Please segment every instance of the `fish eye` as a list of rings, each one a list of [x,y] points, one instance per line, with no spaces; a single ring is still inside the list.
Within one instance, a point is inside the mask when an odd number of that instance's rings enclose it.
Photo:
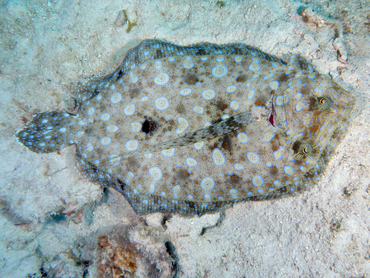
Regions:
[[[330,108],[330,99],[326,97],[317,97],[316,100],[317,105],[317,109],[315,110],[321,111],[319,112],[325,111]]]
[[[309,140],[305,139],[295,141],[292,148],[298,159],[301,159],[306,156],[312,153],[313,153],[313,147]]]
[[[310,99],[310,110],[314,110],[320,112],[321,112],[325,111],[329,109],[331,105],[330,102],[331,101],[330,98],[326,97],[314,97]]]

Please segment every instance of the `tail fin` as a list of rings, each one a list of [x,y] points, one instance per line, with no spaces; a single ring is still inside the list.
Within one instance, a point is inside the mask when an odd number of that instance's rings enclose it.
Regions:
[[[16,133],[15,136],[19,142],[32,151],[38,153],[46,153],[58,151],[72,143],[69,139],[70,133],[69,131],[72,124],[73,116],[62,111],[54,111],[52,112],[45,112],[36,114],[28,124],[21,130]]]

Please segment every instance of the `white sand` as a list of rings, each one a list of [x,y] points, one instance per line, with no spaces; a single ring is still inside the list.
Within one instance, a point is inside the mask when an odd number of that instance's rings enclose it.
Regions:
[[[180,277],[370,277],[370,148],[369,139],[370,37],[370,3],[365,1],[334,1],[330,2],[310,1],[314,11],[306,10],[303,18],[297,10],[308,5],[291,1],[225,1],[226,6],[221,8],[213,1],[72,1],[31,1],[0,1],[1,50],[0,81],[0,156],[0,203],[2,210],[0,217],[0,277],[41,277],[41,269],[56,277],[83,277],[84,268],[75,264],[75,260],[87,260],[87,246],[96,244],[96,232],[102,229],[108,231],[117,225],[131,230],[130,237],[155,257],[163,252],[158,242],[170,239],[176,249]],[[65,149],[59,153],[38,155],[30,152],[16,142],[12,135],[25,124],[21,118],[30,119],[34,112],[63,109],[63,102],[79,81],[90,76],[109,73],[121,63],[125,52],[142,40],[151,38],[163,39],[181,45],[206,41],[216,43],[243,42],[280,57],[290,53],[299,53],[311,60],[321,73],[329,73],[358,100],[349,134],[338,148],[322,179],[313,190],[293,198],[274,201],[240,203],[226,211],[225,217],[219,226],[207,230],[200,236],[203,227],[215,225],[221,214],[188,219],[177,216],[169,219],[165,227],[160,226],[161,216],[157,214],[147,217],[149,235],[142,233],[144,225],[135,215],[124,198],[111,191],[108,202],[101,201],[101,189],[78,176],[74,168],[74,147]],[[126,8],[130,20],[138,22],[128,34],[119,13]],[[168,274],[168,257],[159,265],[163,277]],[[90,265],[85,277],[95,277],[94,265]],[[63,221],[49,215],[67,213]],[[340,38],[334,42],[335,29],[339,30]]]

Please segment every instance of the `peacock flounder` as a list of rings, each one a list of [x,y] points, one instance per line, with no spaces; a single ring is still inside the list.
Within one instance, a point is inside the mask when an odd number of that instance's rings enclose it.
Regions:
[[[78,91],[79,112],[75,115],[61,111],[38,113],[16,136],[21,143],[32,151],[40,153],[54,152],[72,144],[77,146],[77,166],[89,179],[106,187],[112,187],[121,192],[140,216],[154,212],[171,212],[189,215],[201,215],[208,212],[214,212],[228,204],[248,200],[262,200],[294,195],[310,188],[318,181],[336,147],[345,134],[348,127],[349,115],[353,105],[352,96],[329,78],[318,73],[310,63],[300,56],[291,56],[288,63],[252,47],[242,44],[218,45],[206,43],[184,47],[155,40],[146,40],[128,52],[122,64],[113,73],[98,80],[92,80]]]

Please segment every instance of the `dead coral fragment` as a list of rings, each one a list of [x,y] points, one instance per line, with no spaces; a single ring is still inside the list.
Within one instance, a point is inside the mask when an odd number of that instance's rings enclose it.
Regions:
[[[116,19],[114,23],[115,26],[117,27],[121,27],[127,22],[127,18],[125,13],[121,10],[122,11],[119,11]]]
[[[130,32],[131,28],[137,25],[137,20],[136,20],[133,22],[130,21],[127,14],[127,10],[126,9],[122,9],[118,14],[114,24],[117,27],[122,27],[127,21],[128,26],[126,30],[127,33]]]
[[[108,236],[100,236],[98,239],[98,250],[101,259],[99,263],[98,267],[101,277],[107,278],[130,277],[134,277],[137,267],[136,257],[139,255],[135,247],[135,245],[124,239],[122,237],[116,236],[113,238],[108,238]]]
[[[343,230],[342,224],[342,220],[340,219],[333,219],[331,223],[330,224],[330,230],[333,232],[338,232],[342,230]]]
[[[174,277],[179,270],[173,267],[174,264],[172,256],[168,251],[167,244],[162,236],[158,238],[155,236],[151,235],[151,230],[144,229],[140,224],[137,228],[130,226],[118,226],[106,228],[96,233],[93,237],[88,239],[83,243],[84,249],[81,256],[85,261],[92,260],[94,264],[94,268],[90,269],[91,277],[105,278],[132,277],[156,277],[161,278]],[[153,233],[157,234],[157,229]]]
[[[333,46],[337,52],[337,57],[340,62],[346,65],[348,65],[348,54],[345,45],[343,41],[340,37],[338,37],[334,40],[333,45]]]
[[[226,3],[223,1],[217,1],[216,5],[220,7],[221,8],[226,6]]]
[[[304,7],[306,8],[301,8],[298,10],[298,14],[302,16],[303,21],[309,26],[314,26],[317,28],[321,28],[327,26],[331,26],[335,28],[336,26],[336,24],[326,19],[322,16],[318,14],[310,7]]]

